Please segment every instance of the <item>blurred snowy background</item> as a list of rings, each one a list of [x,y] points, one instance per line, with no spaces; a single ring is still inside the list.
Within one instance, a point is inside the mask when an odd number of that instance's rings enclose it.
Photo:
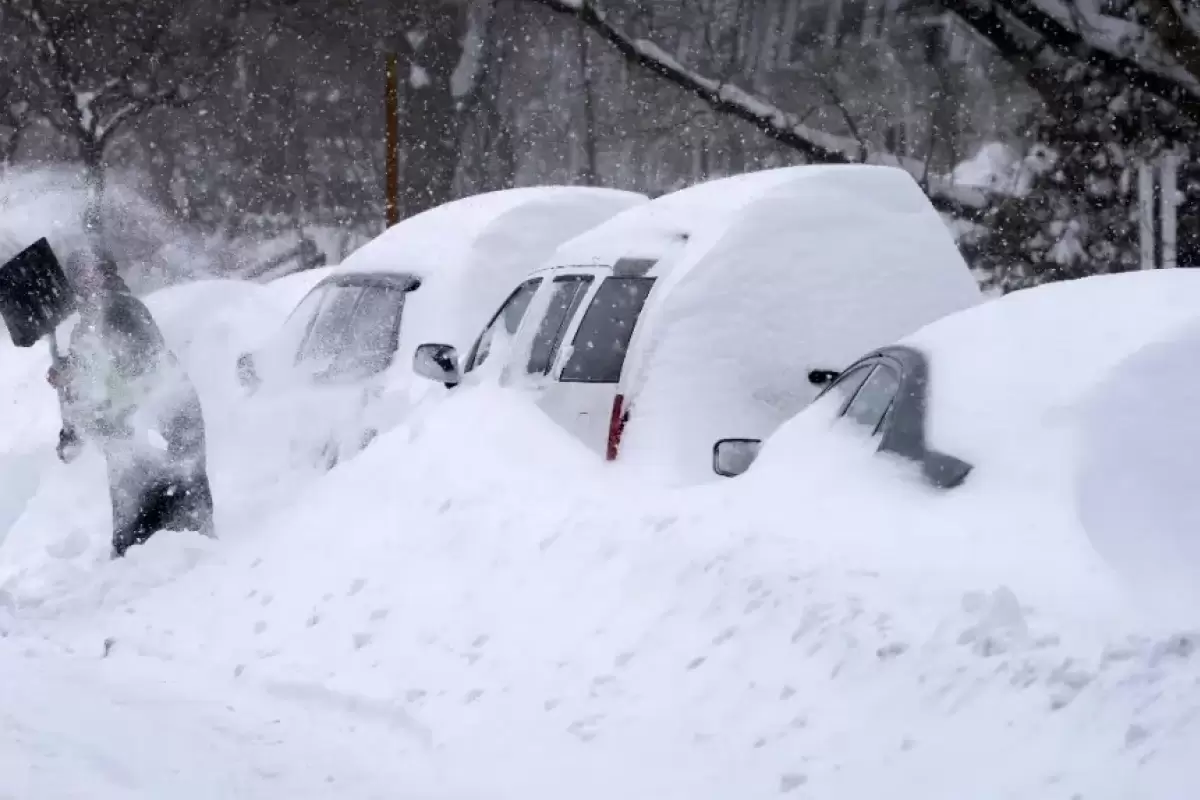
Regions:
[[[490,189],[548,183],[593,184],[657,194],[708,178],[784,164],[863,160],[901,163],[920,180],[954,229],[980,278],[1004,289],[1097,271],[1192,264],[1200,241],[1200,173],[1192,166],[1200,87],[1191,4],[1082,0],[1067,3],[1008,0],[528,0],[218,0],[200,5],[130,0],[9,0],[0,6],[0,170],[16,176],[0,182],[0,208],[28,191],[28,171],[50,166],[105,176],[116,190],[109,216],[139,219],[127,247],[168,279],[181,268],[178,247],[199,258],[201,271],[257,273],[335,262],[384,228],[386,55],[399,60],[399,211],[406,216],[458,196]]]

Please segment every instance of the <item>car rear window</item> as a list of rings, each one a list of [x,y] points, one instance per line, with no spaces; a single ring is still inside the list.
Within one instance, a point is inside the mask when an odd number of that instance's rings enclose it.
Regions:
[[[628,346],[638,319],[655,281],[649,277],[609,277],[602,282],[583,317],[572,343],[572,351],[562,371],[561,380],[565,382],[618,383]]]

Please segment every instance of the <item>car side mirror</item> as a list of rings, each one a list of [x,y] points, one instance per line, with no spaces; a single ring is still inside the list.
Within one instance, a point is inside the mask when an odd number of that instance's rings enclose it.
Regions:
[[[922,464],[922,472],[927,481],[937,488],[942,489],[948,489],[955,488],[963,483],[972,469],[972,465],[952,456],[934,451],[927,451]]]
[[[824,387],[834,382],[840,376],[840,372],[833,370],[814,369],[809,372],[807,377],[811,385],[818,387]]]
[[[713,448],[713,472],[723,477],[736,477],[747,471],[757,457],[762,445],[762,441],[758,439],[725,439],[717,442]]]
[[[452,388],[461,383],[461,379],[456,348],[450,345],[442,344],[423,344],[418,346],[414,354],[413,365],[414,372],[420,376],[443,384],[448,388]]]

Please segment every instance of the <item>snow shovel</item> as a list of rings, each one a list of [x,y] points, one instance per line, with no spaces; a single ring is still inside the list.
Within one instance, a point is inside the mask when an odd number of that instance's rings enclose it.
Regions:
[[[24,348],[30,347],[43,337],[53,333],[56,329],[75,309],[75,294],[54,252],[45,238],[41,238],[0,267],[0,313],[15,345]]]
[[[24,348],[32,347],[42,337],[48,337],[53,368],[61,372],[65,364],[55,336],[56,329],[76,308],[75,294],[53,250],[44,236],[0,266],[0,312],[14,345]],[[56,392],[64,415],[68,406],[65,395],[65,386],[62,381],[56,381]],[[70,428],[68,421],[64,419],[64,428]]]

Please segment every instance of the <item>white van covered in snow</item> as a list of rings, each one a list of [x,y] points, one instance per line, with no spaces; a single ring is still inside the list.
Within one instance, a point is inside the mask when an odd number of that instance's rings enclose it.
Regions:
[[[357,448],[408,406],[409,366],[416,343],[432,338],[466,347],[513,285],[543,261],[562,242],[647,199],[643,195],[615,190],[575,187],[541,187],[499,191],[460,199],[404,220],[348,256],[305,295],[285,324],[263,347],[240,358],[237,371],[244,386],[270,401],[273,414],[302,414],[305,445],[336,442],[334,453]],[[398,352],[404,368],[394,375],[390,369]]]
[[[838,371],[864,352],[891,342],[936,319],[980,302],[982,295],[938,213],[906,171],[877,166],[809,166],[771,170],[713,181],[673,193],[618,215],[559,247],[540,270],[520,281],[459,364],[457,348],[430,344],[417,350],[414,366],[421,375],[452,385],[473,374],[494,373],[503,384],[528,387],[551,417],[605,457],[667,469],[671,478],[696,479],[711,476],[711,442],[730,436],[765,436],[814,399],[819,387],[809,380],[810,371]]]

